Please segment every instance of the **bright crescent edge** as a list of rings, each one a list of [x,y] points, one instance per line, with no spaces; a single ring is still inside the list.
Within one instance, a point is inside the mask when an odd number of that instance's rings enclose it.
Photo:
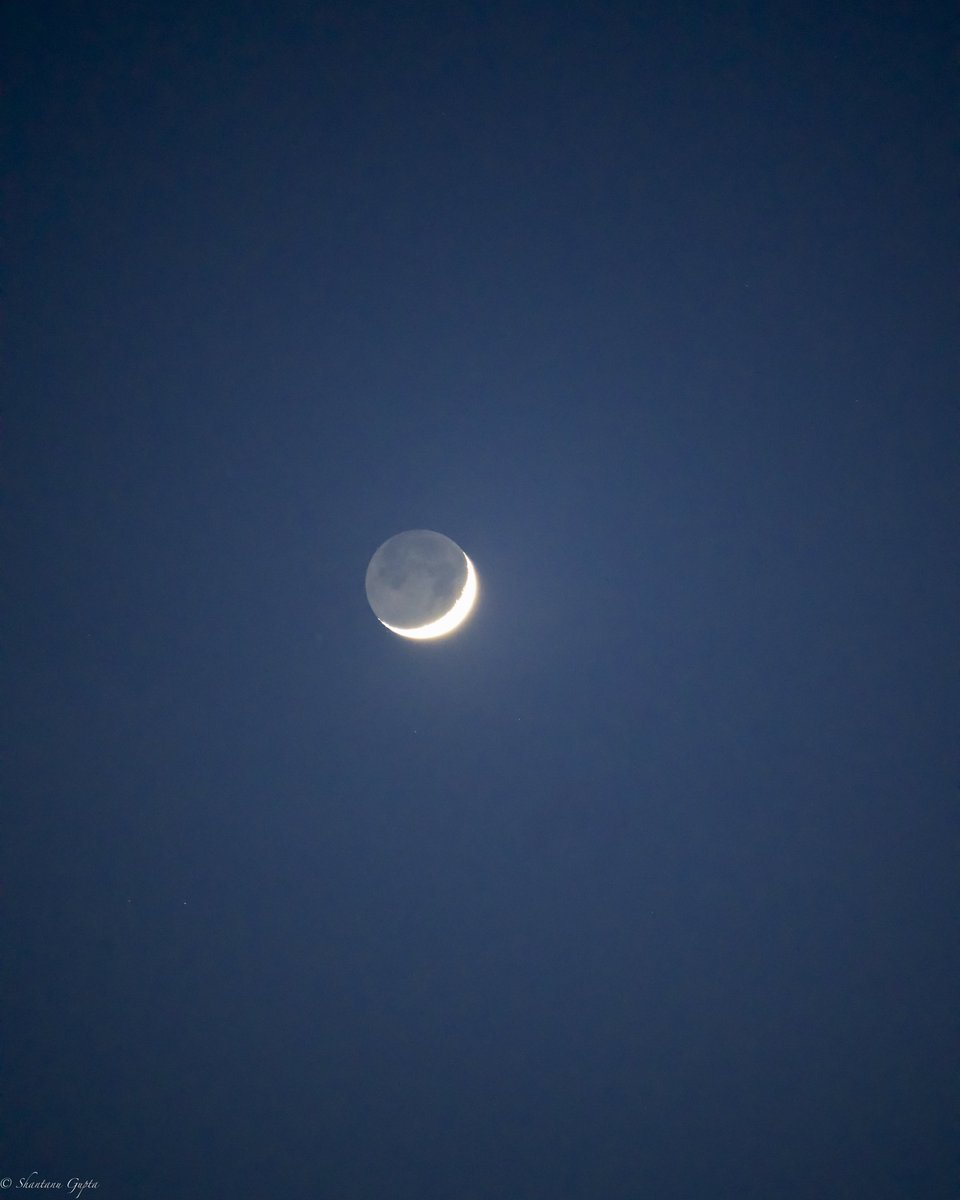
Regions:
[[[451,632],[461,625],[473,608],[478,592],[478,583],[475,570],[469,557],[464,553],[467,569],[467,577],[462,591],[452,607],[442,616],[433,622],[419,627],[406,628],[394,627],[381,620],[384,626],[396,634],[408,638],[422,640],[440,637]]]

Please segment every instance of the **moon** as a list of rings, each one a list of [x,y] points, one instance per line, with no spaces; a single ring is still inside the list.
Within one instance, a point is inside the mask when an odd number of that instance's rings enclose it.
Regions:
[[[464,622],[473,608],[478,594],[478,581],[472,562],[458,545],[446,536],[430,530],[409,530],[391,537],[378,548],[368,564],[365,583],[367,599],[378,620],[390,631],[404,637],[421,640],[440,637],[452,632]]]

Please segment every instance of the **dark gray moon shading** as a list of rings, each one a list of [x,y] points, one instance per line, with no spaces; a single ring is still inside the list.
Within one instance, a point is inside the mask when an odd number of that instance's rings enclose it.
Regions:
[[[411,629],[427,625],[445,615],[453,606],[463,591],[468,576],[466,556],[457,544],[443,535],[429,530],[411,530],[395,535],[382,544],[371,558],[366,574],[366,594],[373,612],[384,625],[399,629]]]

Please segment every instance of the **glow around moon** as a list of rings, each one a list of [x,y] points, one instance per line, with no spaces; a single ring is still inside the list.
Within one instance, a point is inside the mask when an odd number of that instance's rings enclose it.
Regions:
[[[478,593],[478,580],[473,564],[460,547],[449,538],[429,530],[413,530],[397,535],[381,545],[371,560],[366,574],[366,590],[368,601],[379,621],[392,632],[403,637],[419,640],[439,638],[452,632],[464,622],[474,607]]]

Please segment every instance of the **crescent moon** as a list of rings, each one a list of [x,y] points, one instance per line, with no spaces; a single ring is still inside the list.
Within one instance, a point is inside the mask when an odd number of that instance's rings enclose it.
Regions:
[[[418,529],[400,533],[383,543],[370,560],[366,577],[367,599],[376,617],[384,627],[399,636],[416,640],[440,638],[454,631],[465,621],[474,607],[478,593],[478,581],[475,568],[465,552],[450,538],[431,530]]]
[[[465,621],[473,608],[478,594],[478,583],[475,570],[469,557],[464,554],[466,564],[467,576],[463,589],[451,608],[441,617],[430,623],[415,628],[401,628],[382,622],[391,631],[401,636],[421,640],[444,636],[454,630]]]

